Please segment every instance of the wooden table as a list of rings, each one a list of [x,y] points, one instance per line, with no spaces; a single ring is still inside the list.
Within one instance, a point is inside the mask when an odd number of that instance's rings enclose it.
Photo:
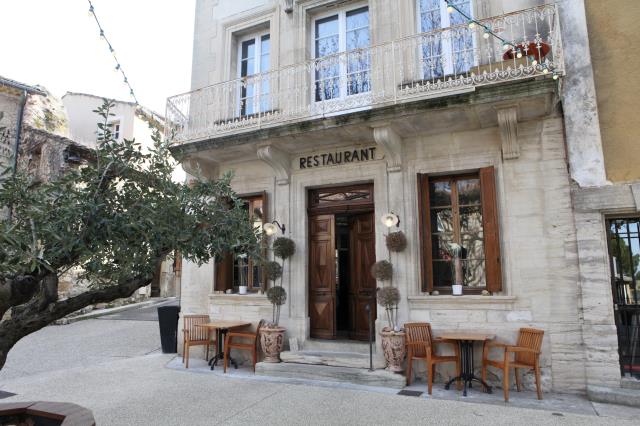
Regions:
[[[208,329],[208,331],[214,330],[216,331],[217,349],[216,354],[208,361],[212,371],[219,360],[223,359],[224,355],[224,351],[223,342],[229,329],[241,327],[250,326],[250,322],[230,320],[214,320],[208,323],[198,324],[194,326]],[[233,358],[229,357],[231,363],[237,370],[237,364]]]
[[[471,388],[474,380],[478,382],[482,385],[484,390],[488,393],[492,393],[491,387],[479,378],[474,375],[473,366],[473,344],[478,341],[484,342],[495,338],[495,334],[479,333],[454,332],[452,333],[446,333],[439,336],[441,339],[454,340],[458,341],[460,351],[461,375],[452,379],[445,385],[445,389],[449,389],[451,384],[455,381],[462,380],[464,384],[463,396],[467,396],[467,388]]]

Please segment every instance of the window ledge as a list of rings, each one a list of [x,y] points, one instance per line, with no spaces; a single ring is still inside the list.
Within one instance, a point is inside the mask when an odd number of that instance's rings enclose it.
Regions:
[[[433,307],[437,307],[445,309],[461,309],[512,310],[517,300],[516,296],[494,296],[472,295],[452,296],[454,295],[423,295],[419,296],[412,296],[408,297],[410,309],[423,309]]]
[[[244,295],[236,294],[213,293],[208,295],[211,303],[219,305],[233,305],[256,306],[270,306],[271,304],[265,294],[253,293],[249,293]]]

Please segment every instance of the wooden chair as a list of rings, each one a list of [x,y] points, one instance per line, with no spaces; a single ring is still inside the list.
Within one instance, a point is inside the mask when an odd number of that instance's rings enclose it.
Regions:
[[[210,322],[210,319],[208,315],[183,315],[183,363],[185,363],[187,369],[189,365],[189,357],[190,347],[195,346],[206,346],[206,352],[205,359],[208,359],[209,355],[210,344],[212,343],[210,330],[202,327],[196,327],[196,324],[202,324]],[[217,341],[214,334],[213,342],[215,349]]]
[[[424,360],[426,364],[427,370],[428,394],[432,394],[433,379],[435,374],[435,368],[437,364],[448,362],[454,362],[456,366],[456,376],[460,376],[460,366],[459,347],[457,341],[433,338],[432,330],[429,323],[405,323],[404,326],[406,336],[407,354],[408,363],[407,372],[407,385],[411,385],[412,375],[412,366],[413,360]],[[448,356],[440,356],[435,353],[435,345],[442,343],[452,344],[456,355]],[[458,387],[461,382],[458,381]]]
[[[259,323],[255,332],[228,332],[226,335],[224,349],[224,373],[226,373],[230,350],[233,349],[242,350],[251,352],[254,371],[255,373],[255,368],[257,361],[258,343],[259,333],[262,326],[266,323],[262,319]],[[237,338],[244,339],[244,341],[238,341]]]
[[[519,369],[533,369],[535,372],[535,380],[538,399],[542,400],[542,394],[540,384],[540,375],[539,358],[543,339],[544,331],[542,330],[530,328],[521,328],[519,334],[518,340],[516,345],[509,345],[502,343],[489,341],[485,343],[483,353],[482,376],[482,380],[486,382],[486,371],[488,365],[503,370],[503,389],[505,402],[509,401],[509,369],[514,368],[517,391],[521,392],[521,384],[519,374]],[[489,360],[488,354],[491,347],[498,347],[503,349],[503,360]],[[510,354],[515,354],[513,361]]]

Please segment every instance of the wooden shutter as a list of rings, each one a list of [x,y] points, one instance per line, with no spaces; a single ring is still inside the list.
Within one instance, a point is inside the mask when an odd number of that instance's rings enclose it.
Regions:
[[[485,269],[487,290],[491,292],[500,292],[502,288],[501,263],[500,252],[499,229],[497,206],[495,175],[494,166],[480,169],[480,175],[481,193],[485,257]]]
[[[418,196],[419,226],[420,249],[421,259],[422,289],[423,292],[432,292],[433,290],[432,246],[430,218],[429,183],[428,174],[418,174],[417,178]]]
[[[226,253],[221,260],[216,261],[215,268],[215,283],[214,287],[216,291],[225,291],[233,288],[233,257],[231,253]]]

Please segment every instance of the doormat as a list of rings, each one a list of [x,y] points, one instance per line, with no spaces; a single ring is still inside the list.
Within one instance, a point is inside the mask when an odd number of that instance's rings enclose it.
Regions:
[[[409,396],[417,397],[421,396],[424,392],[420,391],[408,390],[402,390],[398,392],[398,395]]]
[[[10,397],[16,395],[15,393],[8,392],[0,390],[0,399],[2,399]]]

